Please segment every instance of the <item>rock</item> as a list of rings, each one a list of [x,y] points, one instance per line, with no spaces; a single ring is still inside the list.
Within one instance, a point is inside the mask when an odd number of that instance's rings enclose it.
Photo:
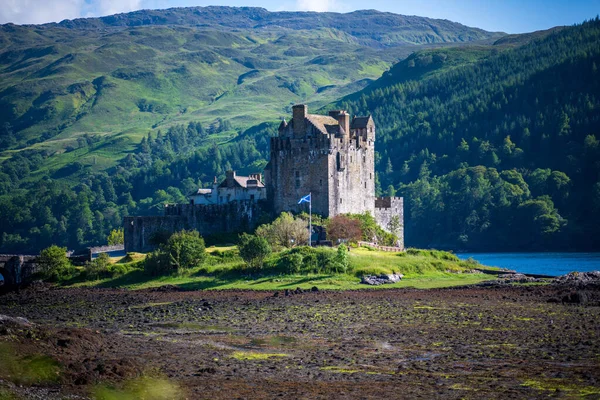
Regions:
[[[555,278],[554,283],[589,283],[593,282],[597,283],[600,282],[600,271],[591,271],[589,272],[572,272],[568,274]]]
[[[363,276],[361,280],[362,284],[374,285],[389,284],[399,282],[403,278],[403,274],[397,274],[383,274],[376,276]]]
[[[311,292],[317,292],[319,291],[318,287],[314,286],[311,288]]]
[[[21,317],[12,317],[5,315],[0,314],[0,325],[26,326],[28,327],[34,325],[30,321],[25,318]]]
[[[586,292],[582,291],[577,291],[568,294],[563,297],[562,300],[563,303],[576,304],[580,304],[584,305],[588,303],[588,296]]]

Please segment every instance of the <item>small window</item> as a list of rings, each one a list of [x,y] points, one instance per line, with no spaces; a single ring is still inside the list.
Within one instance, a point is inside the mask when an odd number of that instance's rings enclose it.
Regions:
[[[343,202],[343,200],[341,197],[340,199],[340,204],[344,203]]]
[[[321,178],[319,181],[319,185],[322,186],[323,184],[323,182]]]
[[[300,175],[299,171],[296,171],[295,174],[296,177],[298,178]]]
[[[352,156],[350,156],[350,163],[352,163],[353,159],[352,160]]]
[[[250,200],[253,201],[255,200],[255,195],[250,195]]]
[[[296,179],[295,184],[296,188],[300,188],[301,184],[301,183],[299,179]]]
[[[220,201],[222,204],[223,200],[223,196],[220,196]]]
[[[367,187],[367,182],[364,182],[364,186],[366,190]]]
[[[370,179],[372,179],[372,173],[368,174],[370,175]]]

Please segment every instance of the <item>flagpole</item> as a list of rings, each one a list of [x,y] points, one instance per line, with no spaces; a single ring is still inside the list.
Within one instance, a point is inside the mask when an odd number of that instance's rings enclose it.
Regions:
[[[310,248],[312,245],[311,237],[312,229],[312,192],[310,192],[309,195],[309,219],[309,237],[308,242]]]

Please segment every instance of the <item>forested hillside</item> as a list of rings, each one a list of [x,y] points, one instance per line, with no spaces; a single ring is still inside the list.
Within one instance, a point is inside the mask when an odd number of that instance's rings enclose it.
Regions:
[[[406,239],[408,245],[478,250],[519,250],[600,249],[600,22],[597,18],[581,25],[552,32],[521,47],[505,50],[492,46],[419,52],[402,61],[371,86],[337,104],[355,114],[373,113],[378,129],[377,147],[379,180],[382,190],[403,195],[406,200]]]

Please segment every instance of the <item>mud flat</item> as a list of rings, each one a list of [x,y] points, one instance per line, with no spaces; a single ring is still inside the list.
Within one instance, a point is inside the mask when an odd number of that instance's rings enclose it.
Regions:
[[[600,284],[564,284],[520,286],[505,285],[425,290],[405,289],[337,292],[307,291],[300,293],[237,291],[178,291],[176,287],[139,291],[100,289],[34,287],[0,297],[0,314],[28,319],[0,321],[0,344],[6,353],[10,348],[12,361],[44,356],[53,363],[54,378],[25,380],[9,368],[0,366],[0,394],[17,398],[99,398],[99,384],[119,388],[138,376],[157,376],[177,388],[177,396],[194,399],[305,398],[309,399],[354,398],[576,398],[583,396],[600,399]]]

